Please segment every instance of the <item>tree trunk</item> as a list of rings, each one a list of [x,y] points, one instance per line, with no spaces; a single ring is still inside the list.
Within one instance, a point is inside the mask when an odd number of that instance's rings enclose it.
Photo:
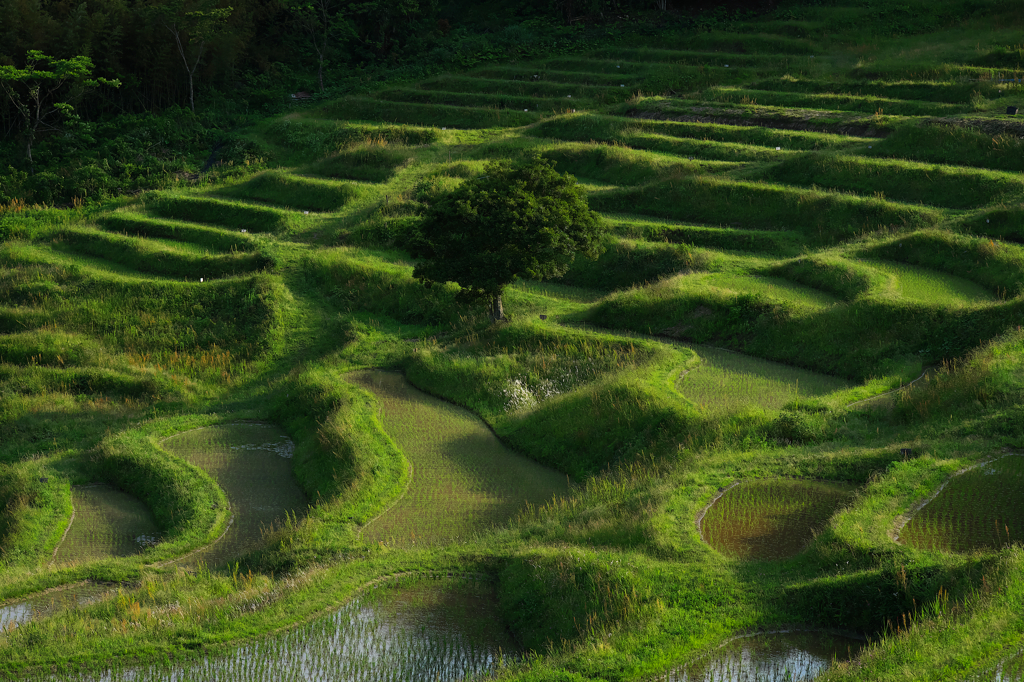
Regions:
[[[192,70],[188,72],[189,90],[189,94],[190,108],[193,113],[195,112],[194,99],[193,74]]]
[[[492,298],[491,305],[491,316],[493,322],[504,320],[503,305],[500,293]]]

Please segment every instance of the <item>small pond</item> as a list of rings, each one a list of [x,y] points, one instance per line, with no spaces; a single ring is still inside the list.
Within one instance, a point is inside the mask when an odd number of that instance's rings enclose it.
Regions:
[[[852,500],[855,488],[847,483],[801,480],[769,479],[742,482],[727,489],[698,517],[697,524],[703,539],[718,551],[730,557],[741,559],[778,559],[794,555],[803,550],[812,539],[814,531],[822,527],[838,509]]]
[[[210,474],[228,495],[233,519],[224,536],[206,548],[187,556],[182,561],[195,565],[201,562],[213,566],[227,562],[259,547],[265,531],[283,523],[289,514],[304,515],[309,504],[292,474],[292,457],[294,445],[282,429],[270,424],[254,422],[238,422],[187,431],[167,438],[160,444],[168,451],[187,460]]]
[[[78,682],[182,682],[195,680],[252,682],[319,681],[405,682],[414,680],[447,681],[488,674],[519,658],[514,643],[498,616],[494,583],[465,577],[439,580],[399,580],[380,583],[334,613],[275,636],[239,648],[227,655],[180,662],[167,661],[150,666],[108,670],[100,674],[64,676],[56,679]]]
[[[20,624],[35,618],[43,618],[61,610],[82,606],[95,602],[115,589],[108,585],[90,582],[86,582],[48,591],[23,599],[0,604],[0,630],[12,624]]]
[[[1024,541],[1024,457],[1011,455],[972,468],[950,479],[937,495],[916,512],[898,534],[899,541],[916,548],[961,552],[999,548]]]
[[[74,486],[71,491],[74,516],[66,534],[55,552],[54,563],[61,564],[136,554],[158,540],[159,531],[152,513],[147,506],[135,497],[106,485]]]
[[[661,679],[667,682],[797,682],[812,680],[836,661],[846,661],[856,656],[865,644],[863,640],[821,632],[803,631],[752,635],[735,639],[700,660],[674,670]]]

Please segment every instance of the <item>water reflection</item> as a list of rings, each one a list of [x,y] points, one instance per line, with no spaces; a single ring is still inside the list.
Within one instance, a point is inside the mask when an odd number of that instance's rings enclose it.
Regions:
[[[666,682],[774,682],[812,680],[836,661],[844,661],[856,656],[865,644],[863,640],[821,632],[809,631],[763,634],[735,639],[703,659],[672,671],[662,679]]]

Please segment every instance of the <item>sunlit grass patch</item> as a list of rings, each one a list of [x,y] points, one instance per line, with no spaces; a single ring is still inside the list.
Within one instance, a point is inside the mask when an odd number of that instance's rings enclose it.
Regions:
[[[222,252],[242,252],[258,250],[258,246],[252,237],[245,233],[231,232],[216,228],[206,227],[183,221],[162,220],[132,211],[118,211],[97,218],[97,223],[105,230],[130,236],[162,239]]]
[[[770,298],[797,305],[816,307],[828,306],[838,302],[836,298],[827,292],[798,284],[783,278],[764,275],[731,273],[704,273],[687,276],[678,282],[686,288],[705,286],[717,287],[743,293],[760,294]]]
[[[654,217],[713,224],[725,224],[749,229],[798,230],[813,244],[831,244],[887,226],[922,227],[936,225],[942,219],[937,210],[846,194],[788,187],[774,184],[740,181],[713,176],[684,177],[660,180],[637,187],[627,187],[593,194],[590,198],[591,207],[604,212],[625,213],[641,213]]]
[[[364,528],[362,535],[366,542],[408,547],[427,546],[467,540],[490,527],[508,522],[528,502],[537,506],[568,490],[566,476],[509,451],[479,418],[462,409],[416,390],[400,374],[375,371],[349,374],[348,379],[372,392],[381,404],[384,428],[410,461],[412,472],[409,489],[393,506]]]
[[[876,96],[823,93],[798,93],[726,87],[709,88],[701,94],[704,99],[710,101],[747,103],[778,107],[787,107],[857,112],[869,114],[881,113],[898,116],[938,116],[959,113],[967,109],[967,105],[897,99]]]
[[[491,92],[468,92],[431,89],[427,90],[414,88],[394,88],[377,93],[376,97],[381,100],[399,103],[413,103],[450,106],[488,108],[519,112],[558,112],[566,110],[566,101],[572,106],[587,108],[593,106],[594,102],[582,96],[576,99],[495,93]]]
[[[715,501],[698,521],[702,536],[715,549],[729,556],[740,559],[778,559],[799,553],[837,510],[852,499],[853,489],[851,485],[833,482],[774,479],[742,482],[730,488]]]
[[[234,229],[243,229],[249,232],[285,232],[301,224],[300,214],[266,206],[258,206],[193,195],[178,195],[167,193],[159,193],[145,198],[145,207],[164,217],[186,221],[211,224]]]
[[[991,302],[996,300],[992,292],[972,281],[941,272],[907,264],[889,261],[864,260],[863,263],[893,276],[893,287],[888,293],[910,301],[953,306],[964,306]]]
[[[494,108],[472,107],[387,101],[361,97],[349,97],[320,106],[320,112],[327,117],[393,124],[406,124],[439,128],[475,128],[518,127],[535,122],[541,116],[536,112],[526,112]]]
[[[163,440],[161,445],[170,452],[201,468],[214,478],[227,494],[234,519],[224,536],[205,549],[191,555],[186,559],[192,564],[203,563],[217,565],[237,558],[261,546],[264,533],[284,525],[305,514],[308,503],[291,472],[291,461],[294,445],[281,429],[269,424],[257,423],[232,423],[187,431]]]
[[[329,212],[338,210],[361,195],[361,190],[357,185],[350,183],[342,183],[293,175],[278,171],[266,171],[243,183],[229,187],[216,190],[217,194],[225,196],[267,202],[275,205],[315,211]]]
[[[661,242],[679,243],[724,250],[759,252],[784,256],[798,253],[804,240],[797,231],[784,231],[754,230],[691,224],[666,220],[660,220],[637,214],[622,214],[610,213],[605,215],[613,231],[627,238]]]
[[[55,563],[78,563],[101,558],[132,555],[159,541],[160,531],[150,510],[138,499],[126,493],[104,485],[78,486],[72,488],[72,500],[74,507],[74,517],[63,540],[54,553]]]
[[[369,144],[342,151],[300,169],[305,174],[340,179],[356,180],[366,182],[387,182],[403,167],[413,161],[410,150],[403,148],[396,148],[380,144]]]
[[[676,384],[679,391],[709,415],[724,415],[752,407],[776,411],[790,404],[799,404],[801,399],[824,397],[831,393],[852,387],[851,383],[843,379],[708,346],[690,345],[701,358],[701,363],[678,377]]]
[[[257,252],[240,252],[211,254],[190,244],[182,245],[171,242],[162,242],[149,238],[123,236],[85,229],[62,230],[56,237],[54,244],[73,253],[78,253],[109,261],[139,272],[192,280],[216,278],[247,274],[270,267],[272,260]]]
[[[1010,455],[982,464],[956,475],[945,484],[937,495],[916,512],[899,532],[899,540],[913,548],[962,552],[996,549],[1024,541],[1024,457]]]
[[[900,201],[915,202],[950,208],[969,209],[997,201],[1024,198],[1024,181],[1013,174],[893,160],[869,159],[853,156],[811,154],[782,159],[781,163],[767,168],[762,175],[766,180],[789,184],[852,191],[865,195],[884,197]]]

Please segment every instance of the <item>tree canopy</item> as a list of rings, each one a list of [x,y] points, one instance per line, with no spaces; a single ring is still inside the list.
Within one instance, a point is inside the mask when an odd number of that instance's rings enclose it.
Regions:
[[[489,163],[483,174],[466,182],[430,205],[411,245],[412,256],[423,260],[414,269],[414,276],[429,287],[432,283],[456,282],[461,288],[460,297],[490,302],[492,319],[504,318],[501,296],[504,288],[517,278],[544,279],[564,275],[578,253],[593,259],[600,253],[603,223],[598,215],[589,209],[584,191],[570,174],[557,174],[551,161],[536,156],[518,165],[505,161]]]

